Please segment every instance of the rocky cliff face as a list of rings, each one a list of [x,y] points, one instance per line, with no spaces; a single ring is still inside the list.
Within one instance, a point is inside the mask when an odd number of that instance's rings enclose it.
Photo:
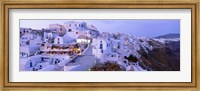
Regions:
[[[152,47],[153,45],[153,49],[152,50],[148,50],[148,52],[146,52],[145,53],[144,48],[141,47],[141,48],[142,49],[137,52],[141,55],[140,62],[140,66],[144,68],[145,69],[155,71],[179,71],[180,69],[180,41],[168,41],[162,44],[153,40],[152,40],[148,42]]]
[[[131,54],[131,56],[137,54],[140,56],[134,56],[132,57],[137,57],[137,61],[142,68],[149,71],[180,71],[180,35],[178,34],[168,34],[166,35],[165,35],[153,38],[136,38],[132,37],[130,38],[134,40],[130,42],[132,45],[133,48],[129,50],[132,51]],[[136,47],[138,47],[139,48],[134,48]],[[132,59],[128,60],[131,61],[131,60]]]
[[[148,71],[180,71],[180,39],[177,33],[172,35],[170,34],[157,37],[153,38],[139,37],[135,37],[131,35],[119,34],[116,39],[114,36],[113,42],[114,41],[118,40],[118,46],[120,46],[119,48],[115,48],[115,54],[116,52],[119,56],[119,67],[126,68],[126,71],[128,67],[133,67],[133,68],[139,65],[143,70],[143,71],[147,70]],[[109,38],[113,38],[113,36],[112,36]],[[136,71],[138,70],[134,69],[132,69]],[[128,59],[128,62],[124,62],[127,61]]]

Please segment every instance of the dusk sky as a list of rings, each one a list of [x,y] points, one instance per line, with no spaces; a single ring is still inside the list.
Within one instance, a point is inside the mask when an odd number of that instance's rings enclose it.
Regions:
[[[91,24],[95,26],[100,32],[108,32],[112,33],[117,32],[126,33],[130,33],[135,36],[142,37],[140,36],[150,37],[154,37],[171,33],[176,33],[180,34],[180,21],[179,19],[163,20],[161,19],[157,20],[153,19],[151,20],[147,19],[143,20],[122,20],[118,19],[112,20],[95,20],[91,19],[93,20],[76,20],[74,21],[86,22],[87,24]],[[36,29],[48,28],[49,24],[64,24],[64,22],[68,21],[72,21],[70,20],[20,20],[20,27]]]

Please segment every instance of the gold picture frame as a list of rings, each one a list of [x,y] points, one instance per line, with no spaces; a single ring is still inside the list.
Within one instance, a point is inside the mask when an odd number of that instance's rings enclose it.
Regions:
[[[178,90],[184,91],[188,90],[195,91],[199,91],[200,82],[199,77],[200,71],[199,67],[200,63],[198,54],[199,50],[198,44],[199,36],[199,4],[200,2],[198,0],[184,1],[162,1],[164,2],[156,1],[139,1],[141,2],[135,1],[125,0],[125,1],[106,0],[100,1],[102,0],[94,1],[72,1],[74,0],[66,1],[39,1],[41,0],[35,1],[10,1],[4,0],[6,1],[1,1],[1,24],[1,36],[1,54],[0,59],[1,57],[0,65],[1,73],[1,90],[10,90],[8,91],[17,90],[31,90],[35,87],[37,91],[44,90],[52,90],[50,89],[62,90],[109,90],[113,91],[118,90],[150,90],[154,91],[167,90],[180,91]],[[91,9],[89,8],[102,9],[133,9],[131,8],[139,9],[137,8],[144,9],[191,9],[192,13],[192,54],[192,82],[163,82],[165,83],[159,82],[146,82],[148,83],[140,82],[135,83],[129,82],[125,82],[127,83],[121,82],[114,83],[108,82],[104,83],[90,82],[74,83],[76,82],[70,83],[58,83],[54,82],[50,83],[34,82],[35,83],[27,82],[9,82],[9,65],[8,67],[9,59],[9,54],[8,56],[9,48],[9,43],[8,45],[9,37],[9,9],[16,9],[47,9],[47,8],[51,9],[55,8],[57,9],[70,8],[68,9],[76,8],[80,9],[84,8]]]

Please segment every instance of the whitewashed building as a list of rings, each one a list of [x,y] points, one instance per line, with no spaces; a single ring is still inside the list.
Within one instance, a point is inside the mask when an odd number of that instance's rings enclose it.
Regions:
[[[44,32],[43,39],[49,39],[53,38],[53,36],[52,32]]]
[[[63,44],[64,42],[62,37],[58,36],[54,39],[54,44]]]
[[[61,37],[62,36],[58,36],[54,38],[54,44],[65,44],[74,43],[75,41],[76,40],[70,37],[66,34],[65,35]]]
[[[99,36],[99,31],[97,29],[94,25],[87,25],[87,29],[88,29],[91,36],[91,37],[96,38],[97,38],[98,34]]]
[[[57,33],[51,32],[44,32],[43,37],[43,41],[44,43],[48,43],[53,44],[54,43],[54,39],[59,36]]]
[[[99,58],[103,57],[103,54],[108,53],[112,52],[111,51],[111,46],[112,46],[109,40],[102,38],[93,38],[92,42],[93,40],[92,44],[93,48],[92,52],[94,56],[95,55],[98,59]]]
[[[69,37],[70,35],[70,37],[75,39],[79,37],[80,35],[84,35],[85,34],[85,30],[87,30],[86,27],[87,29],[87,24],[84,22],[70,21],[66,22],[64,24],[65,28],[66,26],[66,31],[68,32],[66,32]]]
[[[42,44],[42,40],[41,36],[36,35],[36,37],[35,38],[30,40],[30,45],[41,45]]]
[[[91,39],[89,37],[82,35],[80,35],[76,40],[77,43],[83,44],[87,44],[91,43]]]
[[[104,62],[110,61],[111,62],[118,62],[119,61],[119,57],[117,56],[120,56],[116,53],[111,52],[109,53],[103,54],[103,56],[100,61],[103,63]]]
[[[90,38],[93,37],[97,37],[98,33],[99,33],[96,28],[95,26],[91,25],[87,25],[87,23],[83,22],[71,21],[67,21],[69,22],[65,22],[64,25],[66,28],[66,34],[70,37],[76,39],[81,35],[82,35],[86,36]]]
[[[81,31],[86,30],[87,26],[87,23],[83,22],[71,21],[66,21],[68,22],[64,22],[64,26],[66,27],[68,32],[71,32],[73,30],[80,30]]]
[[[70,61],[70,57],[67,55],[44,55],[46,56],[42,55],[34,55],[36,56],[32,56],[25,60],[20,60],[24,62],[19,63],[21,64],[19,65],[22,66],[22,71],[31,71],[29,70],[34,71],[58,71],[62,69],[62,67],[64,67],[66,63],[68,63]],[[56,69],[52,69],[52,65],[54,67],[56,67]]]
[[[66,29],[63,25],[57,24],[51,24],[50,23],[49,28],[52,32],[59,34],[57,35],[64,35],[66,33]]]
[[[24,34],[20,39],[20,46],[29,45],[30,44],[30,40],[33,40],[35,38],[34,34]]]
[[[31,55],[34,55],[35,54],[38,49],[39,51],[40,46],[38,45],[31,45],[27,46],[21,46],[20,49],[20,57],[27,57]]]
[[[29,34],[33,31],[32,30],[31,28],[20,28],[20,35]]]

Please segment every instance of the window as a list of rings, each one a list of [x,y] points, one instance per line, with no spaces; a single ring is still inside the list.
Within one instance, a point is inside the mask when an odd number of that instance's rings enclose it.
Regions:
[[[101,53],[103,53],[103,50],[101,50]]]
[[[100,44],[100,49],[103,49],[103,44]]]
[[[69,28],[68,32],[72,32],[71,28],[70,30]]]
[[[82,23],[81,25],[82,29],[84,26]]]
[[[42,69],[42,65],[41,66],[40,64],[39,69]]]

